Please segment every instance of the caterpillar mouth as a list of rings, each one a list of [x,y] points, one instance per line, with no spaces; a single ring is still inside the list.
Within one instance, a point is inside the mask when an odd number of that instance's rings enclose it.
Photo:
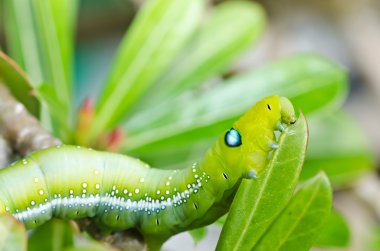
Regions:
[[[288,99],[284,97],[280,97],[281,115],[281,121],[287,124],[294,124],[296,121],[295,111],[293,106],[289,99]]]

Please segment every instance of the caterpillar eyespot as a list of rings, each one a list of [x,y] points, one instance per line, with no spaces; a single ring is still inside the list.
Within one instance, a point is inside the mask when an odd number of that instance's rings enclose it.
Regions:
[[[89,216],[98,224],[111,230],[121,230],[135,228],[148,237],[157,236],[170,238],[173,234],[209,224],[225,214],[229,207],[228,203],[236,193],[237,185],[244,178],[255,178],[266,165],[271,150],[261,147],[277,140],[273,128],[281,128],[277,125],[294,123],[295,119],[294,109],[288,99],[272,95],[260,101],[234,123],[231,129],[219,137],[214,145],[206,154],[204,159],[184,169],[178,170],[162,170],[151,168],[141,161],[124,155],[97,151],[75,146],[58,146],[35,152],[26,158],[0,171],[0,213],[11,213],[29,228],[38,226],[54,217],[66,219],[75,219]]]
[[[230,130],[226,132],[225,137],[225,143],[227,146],[234,147],[240,146],[242,144],[241,137],[238,131],[233,128],[230,129]]]

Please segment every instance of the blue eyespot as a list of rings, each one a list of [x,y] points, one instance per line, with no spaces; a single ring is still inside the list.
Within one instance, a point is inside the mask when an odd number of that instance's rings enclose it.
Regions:
[[[236,147],[241,145],[242,144],[241,137],[238,131],[233,128],[230,129],[230,130],[226,132],[224,139],[225,140],[225,144],[230,147]]]

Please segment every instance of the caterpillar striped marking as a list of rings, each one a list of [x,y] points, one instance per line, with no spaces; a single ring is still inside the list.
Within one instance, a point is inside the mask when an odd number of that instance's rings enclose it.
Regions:
[[[98,225],[109,229],[122,230],[132,228],[139,230],[146,238],[161,237],[169,237],[180,232],[210,224],[228,211],[231,202],[242,179],[256,177],[268,162],[268,154],[278,147],[275,140],[275,130],[282,131],[286,125],[294,123],[296,119],[293,106],[287,98],[276,96],[272,96],[263,99],[257,103],[246,113],[234,123],[232,128],[220,136],[216,143],[208,151],[202,160],[185,169],[177,170],[163,170],[151,168],[142,161],[121,154],[101,152],[76,146],[59,146],[38,151],[0,171],[0,213],[10,213],[29,228],[34,228],[55,217],[66,219],[74,219],[91,216]]]

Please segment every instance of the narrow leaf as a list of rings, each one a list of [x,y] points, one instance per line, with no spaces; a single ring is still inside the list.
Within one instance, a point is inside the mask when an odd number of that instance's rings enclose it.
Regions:
[[[318,237],[316,242],[313,246],[330,248],[333,247],[348,247],[350,240],[350,231],[348,223],[342,214],[334,210],[333,210],[327,219],[321,231],[319,231]]]
[[[195,36],[191,40],[190,44],[186,47],[184,51],[169,70],[155,86],[153,93],[149,98],[156,100],[163,98],[170,93],[171,95],[180,93],[182,91],[201,84],[209,78],[221,73],[231,64],[233,60],[245,50],[253,45],[259,38],[263,31],[265,20],[265,16],[263,8],[256,3],[245,1],[230,1],[221,4],[212,9],[212,12]]]
[[[208,91],[194,92],[193,95],[168,98],[161,104],[156,104],[140,112],[128,120],[124,126],[126,137],[123,152],[137,156],[145,160],[149,160],[151,164],[163,166],[176,163],[185,157],[197,158],[206,149],[222,130],[230,126],[234,120],[257,101],[263,97],[275,94],[288,97],[300,109],[309,114],[339,108],[346,96],[347,88],[346,74],[340,67],[323,58],[313,55],[299,55],[280,60],[276,62],[236,77]]]
[[[37,96],[41,102],[46,106],[49,112],[54,120],[59,126],[56,128],[57,132],[60,136],[60,138],[63,142],[68,143],[72,142],[73,138],[73,132],[69,125],[69,119],[66,114],[61,112],[65,109],[65,106],[56,95],[55,89],[54,89],[53,85],[46,84],[44,83],[38,87],[35,91]]]
[[[255,180],[243,180],[234,199],[228,216],[223,228],[216,250],[226,250],[230,251],[239,250],[251,250],[283,209],[289,201],[296,186],[305,156],[308,136],[307,124],[304,116],[302,114],[294,125],[288,127],[279,138],[279,149],[275,151],[270,162],[261,175]]]
[[[114,64],[104,90],[101,95],[98,107],[93,129],[90,134],[90,139],[95,137],[119,123],[126,115],[130,108],[134,103],[149,87],[169,65],[186,43],[198,24],[203,4],[203,0],[181,0],[175,1],[157,0],[155,1],[147,1],[140,11],[124,38],[121,44]]]
[[[49,0],[33,0],[32,3],[37,31],[37,40],[40,45],[40,52],[43,69],[43,81],[52,84],[54,88],[55,95],[63,106],[62,114],[68,118],[68,122],[73,123],[69,120],[71,115],[71,105],[73,101],[72,96],[72,84],[73,78],[72,74],[73,60],[74,29],[76,17],[76,11],[78,2],[74,0],[63,0],[59,1]]]
[[[27,242],[25,229],[23,225],[10,215],[2,214],[0,217],[0,251],[27,251]]]
[[[73,28],[76,10],[76,1],[72,0],[55,1],[51,0],[33,0],[33,7],[35,12],[36,22],[38,33],[38,40],[41,44],[41,51],[44,69],[44,81],[52,83],[55,87],[57,95],[59,93],[61,102],[64,103],[71,101],[72,67],[73,63],[72,60],[73,44],[74,28]]]
[[[32,81],[33,86],[37,86],[42,82],[43,78],[42,62],[39,56],[39,49],[36,32],[36,28],[34,25],[34,17],[32,9],[32,2],[29,0],[4,0],[4,7],[3,11],[5,19],[4,21],[7,46],[9,55],[19,64],[21,68],[25,70],[30,77]]]
[[[32,94],[32,85],[23,70],[10,58],[4,53],[0,50],[0,83],[5,84],[12,94],[15,97],[27,108],[29,112],[33,114],[34,116],[38,117],[39,113],[39,103],[37,99]]]
[[[320,173],[310,180],[301,186],[289,204],[258,243],[253,250],[260,251],[272,250],[291,251],[295,250],[300,251],[305,251],[309,250],[315,241],[331,211],[332,201],[332,191],[331,186],[327,177],[324,173]]]
[[[74,242],[73,235],[73,229],[69,222],[57,219],[53,219],[33,231],[30,236],[28,242],[28,251],[50,251],[52,250],[57,251],[61,251],[68,247],[72,246]]]
[[[306,162],[301,174],[301,179],[305,180],[313,176],[321,170],[324,170],[329,177],[334,187],[340,187],[350,185],[362,175],[371,171],[374,166],[374,157],[370,148],[368,141],[354,119],[348,114],[341,111],[327,116],[317,117],[309,121],[310,129],[310,142]]]

